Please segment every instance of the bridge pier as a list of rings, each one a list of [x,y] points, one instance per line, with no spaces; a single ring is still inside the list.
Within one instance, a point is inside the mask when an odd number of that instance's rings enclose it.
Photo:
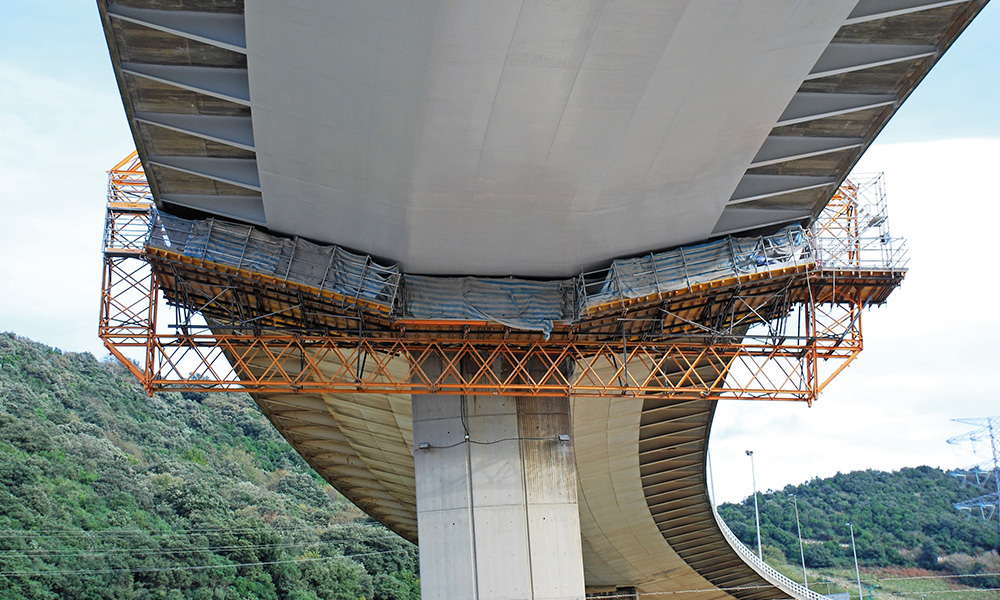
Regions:
[[[584,598],[584,580],[575,465],[568,397],[413,395],[416,491],[422,596],[426,600],[465,598],[476,600],[564,600]]]

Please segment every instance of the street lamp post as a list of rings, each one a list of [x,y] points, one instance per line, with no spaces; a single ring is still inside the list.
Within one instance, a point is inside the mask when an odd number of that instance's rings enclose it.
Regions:
[[[762,554],[762,549],[760,527],[760,521],[757,497],[757,488],[755,480],[755,471],[753,457],[753,450],[747,450],[746,453],[750,458],[751,462],[752,477],[754,494],[754,502],[756,527],[758,554],[759,558],[763,561]]]
[[[853,525],[850,523],[846,523],[850,528],[852,547],[856,571],[856,575],[859,594],[859,600],[863,600],[862,590],[856,550],[855,540],[853,532]]]
[[[804,550],[799,517],[799,513],[797,507],[797,496],[794,494],[789,494],[793,499],[795,510],[796,522],[800,548],[800,555],[802,563],[804,585],[808,590],[808,582],[805,562],[804,557]]]

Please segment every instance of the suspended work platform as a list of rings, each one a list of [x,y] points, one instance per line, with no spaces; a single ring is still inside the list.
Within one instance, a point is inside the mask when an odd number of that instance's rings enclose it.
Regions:
[[[809,230],[796,225],[767,236],[731,238],[613,262],[608,268],[557,281],[415,276],[338,247],[273,236],[249,226],[217,220],[190,221],[156,212],[139,160],[133,155],[110,172],[100,333],[108,349],[129,368],[147,390],[479,394],[512,394],[534,396],[660,396],[717,399],[813,400],[862,351],[862,309],[883,303],[905,276],[905,250],[888,234],[880,177],[861,185],[846,182]]]

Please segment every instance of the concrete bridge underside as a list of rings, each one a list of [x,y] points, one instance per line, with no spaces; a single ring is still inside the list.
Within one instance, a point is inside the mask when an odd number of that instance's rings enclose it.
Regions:
[[[587,592],[604,592],[633,587],[640,592],[703,590],[689,595],[696,600],[736,597],[750,599],[784,598],[789,596],[746,564],[734,551],[717,525],[707,489],[706,452],[716,402],[697,399],[630,398],[569,398],[570,445],[575,465],[583,566]],[[419,542],[414,455],[420,440],[414,440],[413,401],[410,395],[372,394],[254,394],[256,401],[278,429],[328,482],[368,513],[410,541]],[[404,374],[409,365],[397,359],[390,367]],[[485,401],[517,403],[518,399],[492,396]],[[745,588],[725,593],[717,588]]]
[[[739,233],[759,233],[813,220],[899,106],[982,8],[987,0],[587,0],[433,0],[373,2],[238,0],[97,0],[119,88],[145,173],[160,211],[189,217],[229,219],[399,263],[406,273],[564,278],[608,265],[610,261]],[[698,400],[567,398],[585,585],[592,592],[634,587],[641,592],[707,590],[684,595],[695,600],[788,597],[736,555],[716,522],[707,493],[705,463],[714,403]],[[408,539],[418,540],[418,498],[414,462],[414,399],[403,394],[256,394],[258,403],[275,425],[328,481],[365,511]],[[408,364],[394,360],[390,366],[405,377]]]

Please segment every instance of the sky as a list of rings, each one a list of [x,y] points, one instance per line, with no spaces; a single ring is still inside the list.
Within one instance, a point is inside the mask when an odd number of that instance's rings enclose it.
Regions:
[[[745,450],[753,450],[757,489],[768,490],[856,469],[895,469],[926,464],[946,468],[966,466],[984,458],[945,442],[969,428],[950,419],[1000,415],[1000,311],[993,306],[1000,291],[1000,246],[996,242],[1000,211],[997,175],[1000,165],[1000,5],[988,5],[901,108],[858,165],[857,173],[885,172],[892,235],[908,238],[910,272],[887,305],[864,313],[865,350],[810,408],[802,403],[723,402],[718,409],[711,442],[713,485],[718,501],[736,501],[753,493],[751,466]],[[106,171],[134,149],[94,0],[34,0],[0,5],[0,265],[0,331],[10,331],[67,351],[87,351],[102,359],[107,355],[97,336]]]

